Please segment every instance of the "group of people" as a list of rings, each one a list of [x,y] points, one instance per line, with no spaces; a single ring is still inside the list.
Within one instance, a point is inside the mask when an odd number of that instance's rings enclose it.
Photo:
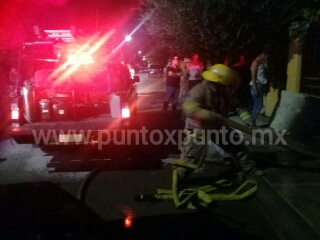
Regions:
[[[237,91],[238,98],[243,106],[251,110],[251,115],[254,122],[255,123],[261,110],[263,107],[263,97],[265,86],[267,86],[267,64],[268,54],[265,52],[261,52],[252,62],[250,68],[250,73],[243,55],[240,56],[239,62],[234,64],[233,68],[238,74],[240,80]],[[195,53],[196,54],[192,54],[192,58],[186,65],[184,70],[180,66],[178,56],[174,56],[171,62],[171,65],[167,66],[166,77],[166,92],[163,105],[163,112],[167,113],[169,102],[171,99],[172,107],[172,111],[176,112],[179,101],[179,94],[184,96],[187,94],[181,94],[181,88],[187,87],[187,89],[182,89],[183,92],[188,92],[195,86],[201,82],[203,78],[202,75],[204,69],[204,65],[199,59],[199,55]],[[181,78],[183,75],[185,80],[186,84],[181,84]],[[207,70],[212,66],[207,66]],[[247,80],[251,79],[250,82]]]
[[[237,65],[232,68],[222,64],[216,64],[204,71],[204,66],[199,60],[198,54],[193,54],[192,59],[186,66],[186,70],[188,79],[188,94],[182,105],[182,110],[186,118],[184,142],[181,149],[181,159],[187,163],[190,163],[201,167],[206,159],[209,145],[214,145],[219,153],[230,154],[241,167],[239,178],[243,179],[249,174],[262,175],[263,171],[257,168],[256,164],[250,156],[248,148],[243,144],[235,145],[230,142],[222,145],[221,141],[215,142],[211,139],[207,139],[207,130],[220,129],[223,125],[223,119],[227,116],[230,111],[241,108],[240,101],[236,100],[236,89],[242,84],[239,84],[240,76],[234,69]],[[264,51],[253,60],[250,68],[251,74],[250,89],[253,101],[254,102],[251,115],[248,113],[247,119],[242,119],[247,126],[254,128],[255,126],[257,117],[263,106],[263,87],[267,81],[266,71],[268,56]],[[185,74],[179,65],[179,58],[173,57],[171,65],[167,67],[167,83],[163,111],[166,113],[170,98],[172,101],[172,110],[176,112],[179,96],[180,78]],[[179,176],[181,180],[187,180],[194,171],[194,169],[179,167]],[[229,131],[224,138],[229,138],[232,131]],[[202,144],[198,144],[200,139],[206,139]]]
[[[180,88],[181,84],[180,83],[181,77],[185,75],[179,64],[179,60],[178,56],[174,56],[171,61],[171,65],[167,66],[166,73],[166,92],[164,101],[163,106],[163,112],[166,113],[168,108],[169,101],[171,100],[172,104],[172,111],[174,112],[176,111],[179,100]],[[187,63],[186,68],[187,75],[186,73],[187,84],[183,84],[187,86],[187,91],[189,91],[196,85],[202,81],[202,76],[201,76],[203,68],[203,63],[199,59],[198,54],[193,54],[191,61]],[[184,86],[181,87],[184,88]]]

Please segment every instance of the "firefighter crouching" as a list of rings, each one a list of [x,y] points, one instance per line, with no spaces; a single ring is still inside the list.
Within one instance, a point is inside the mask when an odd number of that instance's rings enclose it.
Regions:
[[[206,158],[209,144],[213,144],[213,148],[221,150],[216,151],[224,154],[229,153],[240,167],[239,181],[244,181],[246,174],[263,175],[262,170],[257,169],[254,161],[250,157],[249,152],[244,143],[234,144],[234,141],[230,141],[231,135],[233,138],[238,135],[234,133],[229,129],[226,131],[222,131],[223,127],[223,117],[226,117],[230,111],[236,111],[246,125],[252,127],[253,122],[248,112],[241,108],[239,102],[235,97],[234,90],[237,84],[237,74],[230,68],[221,64],[216,64],[207,71],[203,72],[202,76],[204,80],[190,91],[182,107],[183,111],[187,118],[186,119],[185,131],[186,135],[181,150],[181,161],[187,164],[192,164],[200,168],[203,164]],[[195,170],[194,168],[184,167],[178,167],[179,180],[186,180]],[[218,137],[215,136],[218,132]]]

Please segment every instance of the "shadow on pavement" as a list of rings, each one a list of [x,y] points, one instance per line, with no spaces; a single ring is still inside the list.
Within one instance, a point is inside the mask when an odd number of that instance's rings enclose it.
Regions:
[[[110,221],[105,221],[79,200],[60,188],[58,184],[54,184],[47,182],[38,182],[36,183],[27,183],[13,184],[0,186],[0,214],[3,216],[0,221],[0,235],[1,239],[198,239],[206,236],[215,237],[223,237],[223,239],[265,239],[261,236],[239,232],[246,230],[247,226],[240,222],[209,212],[187,213],[136,218],[129,216],[122,220]]]
[[[162,164],[161,160],[154,160],[148,161],[137,159],[115,159],[111,160],[97,159],[91,160],[93,159],[83,159],[79,160],[63,159],[59,158],[59,161],[56,161],[56,155],[47,165],[48,168],[54,168],[54,170],[48,172],[87,172],[96,169],[100,171],[127,171],[132,170],[130,171],[145,170],[158,170],[162,169]]]
[[[211,238],[220,237],[224,239],[265,239],[261,236],[257,236],[257,235],[240,233],[239,231],[246,227],[240,223],[236,223],[236,228],[231,228],[224,222],[221,219],[218,215],[211,213],[183,213],[185,214],[166,215],[146,217],[135,219],[133,221],[131,229],[125,229],[125,231],[119,231],[122,235],[118,235],[119,239],[188,239]],[[120,226],[121,222],[113,222],[113,224]]]
[[[320,175],[320,168],[303,167],[299,166],[291,166],[278,164],[274,164],[276,165],[268,166],[274,168],[281,169],[289,171],[299,172],[314,173],[319,173]]]
[[[74,197],[61,189],[58,185],[47,182],[39,182],[37,183],[25,183],[5,185],[0,186],[0,212],[2,217],[0,221],[0,235],[1,239],[64,239],[68,238],[73,239],[93,239],[92,236],[106,236],[106,232],[104,229],[105,224],[100,217]]]
[[[263,155],[259,154],[254,154],[252,155],[258,166],[263,169],[273,168],[278,169],[295,172],[318,173],[320,173],[320,170],[319,165],[315,164],[315,163],[317,159],[305,157],[303,155],[292,152],[284,151],[285,152],[271,153],[264,153]]]
[[[46,156],[52,156],[52,160],[46,165],[50,168],[55,168],[54,172],[71,172],[90,171],[97,168],[101,171],[138,170],[161,169],[162,165],[161,159],[165,159],[171,154],[180,154],[179,141],[181,142],[181,135],[179,140],[179,135],[178,130],[183,129],[184,123],[180,116],[180,112],[174,115],[170,112],[165,116],[159,112],[146,112],[139,113],[135,122],[134,130],[138,130],[145,129],[145,134],[140,132],[138,140],[133,136],[129,145],[126,138],[125,144],[117,145],[111,143],[99,150],[96,146],[89,145],[79,146],[59,146],[41,147],[42,151],[46,152]],[[159,137],[160,132],[163,137],[162,141]]]

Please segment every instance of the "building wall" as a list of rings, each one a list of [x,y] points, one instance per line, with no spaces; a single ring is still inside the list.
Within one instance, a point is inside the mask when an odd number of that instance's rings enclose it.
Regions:
[[[272,87],[270,87],[270,89],[267,95],[264,99],[265,110],[265,114],[267,117],[271,117],[276,106],[278,102],[279,98],[279,89],[276,89]]]
[[[300,91],[301,67],[302,69],[302,43],[301,39],[297,39],[296,41],[292,41],[289,46],[288,62],[287,67],[287,79],[286,90],[290,92],[297,93],[301,92]],[[264,100],[265,104],[265,114],[266,116],[271,117],[280,97],[280,90],[272,87],[270,87],[270,90]]]
[[[300,41],[294,41],[290,43],[289,50],[289,56],[287,68],[287,81],[286,90],[290,92],[293,92],[298,93],[300,90],[301,69],[302,63],[302,42]]]

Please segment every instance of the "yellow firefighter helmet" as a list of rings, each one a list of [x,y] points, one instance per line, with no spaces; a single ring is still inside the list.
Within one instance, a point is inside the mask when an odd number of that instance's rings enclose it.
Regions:
[[[235,79],[236,76],[234,71],[230,68],[222,64],[217,64],[212,66],[211,66],[209,70],[203,72],[202,75],[202,76],[205,80],[220,83],[226,85],[231,85]]]

